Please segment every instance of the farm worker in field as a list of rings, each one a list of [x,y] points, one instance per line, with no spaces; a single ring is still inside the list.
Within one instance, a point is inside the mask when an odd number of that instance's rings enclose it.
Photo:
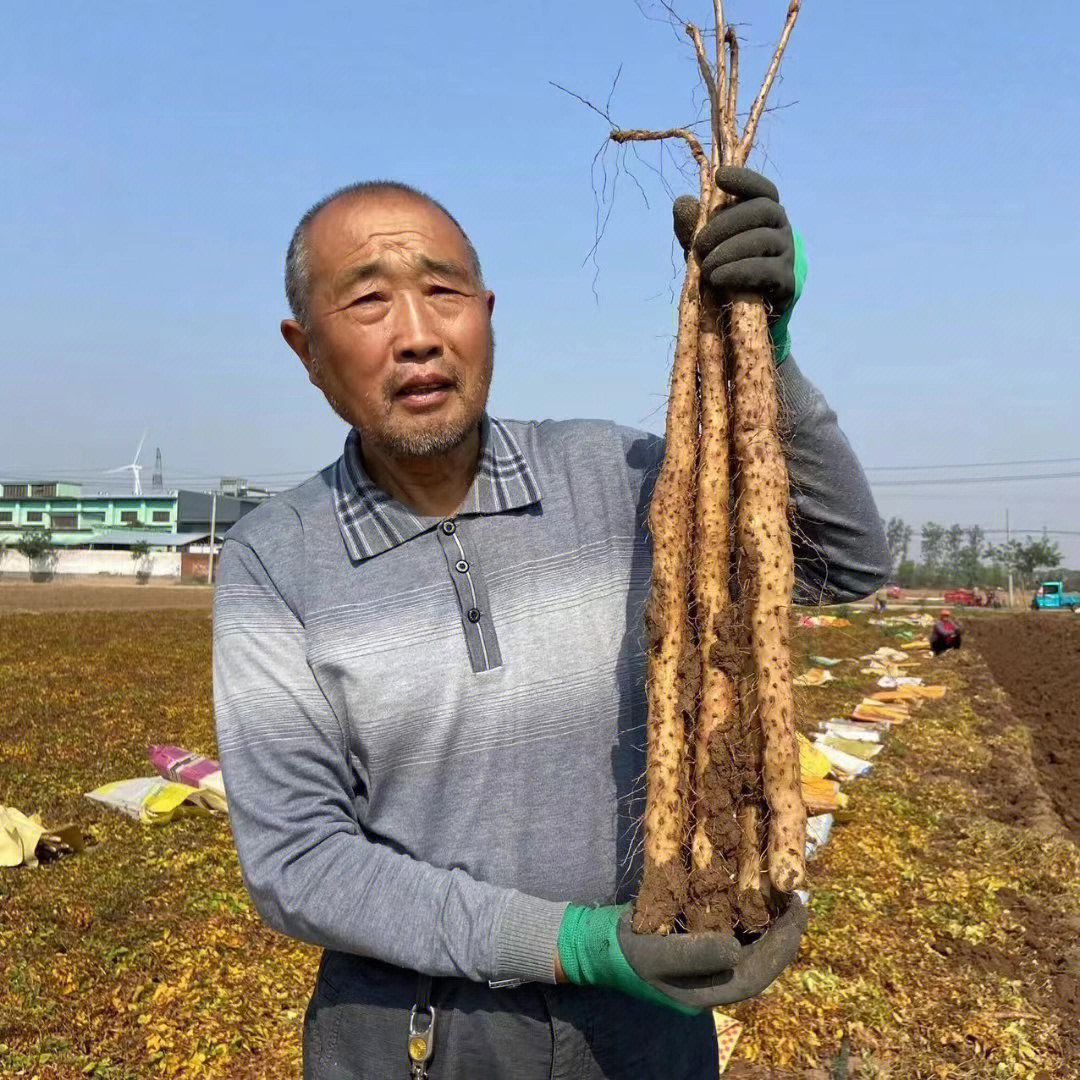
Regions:
[[[934,656],[938,656],[949,649],[959,649],[961,644],[961,630],[959,625],[953,618],[949,609],[943,609],[929,636],[930,645]]]
[[[219,747],[240,866],[257,909],[273,927],[325,949],[303,1029],[304,1077],[313,1080],[430,1076],[634,1080],[716,1077],[717,1057],[710,1007],[760,993],[795,956],[806,916],[796,897],[766,935],[751,943],[726,934],[638,936],[619,921],[638,884],[646,709],[644,611],[651,578],[647,510],[664,440],[604,421],[501,421],[485,411],[493,365],[492,307],[475,250],[456,220],[431,197],[382,181],[337,191],[303,216],[287,255],[284,337],[349,431],[342,456],[304,484],[264,503],[231,530],[223,546],[215,604],[215,704]],[[787,356],[786,325],[776,333],[792,489],[799,600],[831,603],[867,596],[883,581],[890,563],[877,512],[862,472],[824,399]],[[739,169],[720,178],[739,201],[716,217],[700,244],[715,287],[760,291],[785,319],[796,291],[792,233],[770,182]]]

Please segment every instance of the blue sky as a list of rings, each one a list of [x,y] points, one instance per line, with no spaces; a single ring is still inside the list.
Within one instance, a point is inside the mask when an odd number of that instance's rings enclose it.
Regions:
[[[592,163],[607,131],[602,119],[550,85],[553,80],[602,105],[622,127],[665,127],[697,118],[702,101],[691,51],[651,0],[351,4],[347,3],[57,3],[9,6],[0,48],[0,222],[5,242],[0,277],[6,331],[0,349],[7,419],[0,427],[0,473],[84,476],[127,461],[146,426],[146,464],[160,445],[168,481],[204,485],[222,474],[284,482],[313,471],[338,454],[343,432],[280,338],[282,253],[297,216],[324,192],[357,178],[394,177],[427,189],[452,209],[472,235],[497,298],[494,413],[518,417],[596,416],[661,429],[679,275],[671,241],[669,201],[656,167],[676,191],[686,190],[673,156],[602,154],[603,175]],[[808,248],[811,272],[793,324],[796,358],[826,393],[878,489],[882,514],[1002,528],[1007,506],[1013,527],[1080,531],[1080,477],[900,487],[893,480],[1080,472],[1080,461],[912,472],[881,467],[1080,458],[1077,253],[1080,239],[1080,34],[1069,6],[1052,0],[1018,11],[996,0],[919,6],[805,1],[754,162],[773,179]],[[728,3],[743,40],[744,86],[755,88],[787,6],[782,0]],[[598,186],[606,174],[609,217],[593,260]],[[1080,537],[1057,536],[1073,565],[1080,565]],[[704,22],[711,5],[693,0],[679,14]]]

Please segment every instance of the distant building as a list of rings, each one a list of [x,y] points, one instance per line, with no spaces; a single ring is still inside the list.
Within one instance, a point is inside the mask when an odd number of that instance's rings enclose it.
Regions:
[[[158,549],[179,550],[210,538],[212,510],[216,538],[261,501],[264,493],[244,490],[244,494],[217,494],[208,493],[187,490],[155,491],[133,495],[82,492],[85,485],[55,481],[7,482],[0,484],[0,544],[12,545],[27,528],[49,528],[56,547],[125,548],[143,540]],[[234,481],[233,491],[239,491],[241,484]]]

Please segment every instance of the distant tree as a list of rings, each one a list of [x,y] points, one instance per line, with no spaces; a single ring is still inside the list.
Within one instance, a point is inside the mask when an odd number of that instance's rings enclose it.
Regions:
[[[38,562],[54,551],[54,546],[51,529],[40,527],[31,527],[24,530],[14,545],[15,549],[32,563]]]
[[[913,529],[900,518],[893,516],[885,526],[887,543],[894,572],[898,572],[899,566],[906,561]]]
[[[51,576],[52,566],[55,560],[55,549],[51,529],[40,527],[30,527],[23,531],[14,545],[15,549],[29,561],[31,578],[40,579]]]
[[[151,545],[146,539],[132,542],[129,549],[132,560],[136,562],[136,579],[143,584],[147,583],[150,579],[152,568],[150,557]]]
[[[985,534],[981,527],[976,525],[968,528],[964,531],[965,542],[959,552],[957,566],[957,576],[965,585],[986,584],[981,558],[985,541]]]
[[[955,579],[961,576],[963,569],[962,552],[964,537],[964,529],[958,524],[954,524],[943,534],[943,569],[948,576]]]
[[[921,563],[925,570],[928,583],[936,584],[941,574],[944,551],[944,542],[945,530],[941,525],[934,522],[928,522],[923,525],[920,538],[921,554]]]
[[[990,549],[991,557],[1013,571],[1023,588],[1034,585],[1036,569],[1050,569],[1060,566],[1062,557],[1058,544],[1045,538],[1034,538],[1027,536],[1024,541],[1012,540]]]

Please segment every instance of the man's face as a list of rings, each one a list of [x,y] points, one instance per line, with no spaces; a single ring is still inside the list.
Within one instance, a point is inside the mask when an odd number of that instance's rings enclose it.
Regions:
[[[475,429],[486,403],[493,364],[491,313],[495,297],[477,282],[463,235],[443,213],[418,198],[396,193],[342,197],[319,212],[308,227],[307,244],[310,256],[309,324],[306,330],[290,319],[281,324],[284,336],[304,362],[312,382],[321,389],[334,410],[361,433],[363,445],[397,458],[443,455],[462,443]]]

